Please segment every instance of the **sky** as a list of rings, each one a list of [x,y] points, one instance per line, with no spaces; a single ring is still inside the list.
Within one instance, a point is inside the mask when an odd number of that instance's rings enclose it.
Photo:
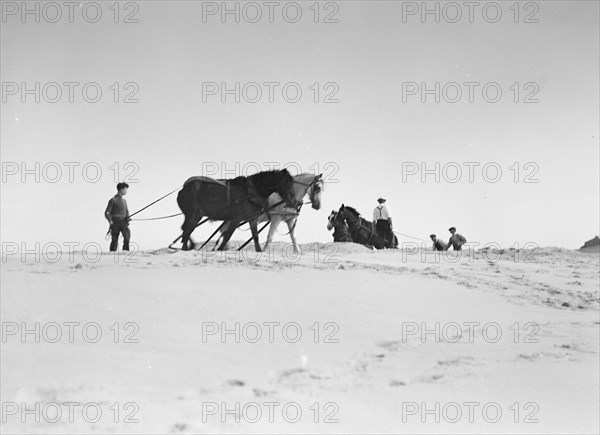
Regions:
[[[426,2],[427,9],[440,12],[422,15],[422,2],[380,1],[276,2],[271,18],[264,2],[228,2],[226,7],[240,12],[221,15],[223,2],[165,1],[123,2],[82,2],[71,9],[62,3],[25,2],[30,13],[22,14],[22,2],[3,2],[1,29],[1,242],[30,247],[34,244],[96,243],[107,249],[104,209],[119,180],[130,183],[127,199],[131,213],[178,187],[189,177],[202,174],[224,179],[286,165],[293,172],[323,173],[326,181],[321,210],[303,209],[295,233],[300,243],[333,241],[326,227],[328,213],[346,203],[370,219],[378,197],[385,197],[401,242],[413,242],[435,233],[447,239],[452,225],[472,243],[522,247],[527,243],[576,249],[600,232],[599,127],[599,2],[591,1],[485,2],[470,12],[463,2]],[[142,249],[163,248],[180,234],[181,216],[167,220],[131,222],[132,240]],[[178,212],[175,194],[139,214],[144,219]],[[193,234],[199,241],[215,227],[205,226]],[[289,240],[283,226],[275,240]],[[232,239],[246,239],[250,232],[237,232]]]

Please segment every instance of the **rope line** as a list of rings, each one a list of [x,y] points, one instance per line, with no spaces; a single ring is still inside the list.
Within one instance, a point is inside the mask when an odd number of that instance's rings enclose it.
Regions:
[[[422,241],[424,242],[428,242],[427,240],[412,236],[402,233],[394,231],[393,231],[395,234],[404,236],[410,238]]]
[[[173,214],[171,215],[158,217],[148,218],[142,218],[132,219],[132,221],[151,221],[165,219],[178,216],[184,214],[181,212],[179,213]]]
[[[139,210],[135,212],[129,216],[130,218],[132,217],[158,202],[170,195],[174,193],[182,187],[182,184],[175,189],[158,199],[152,202]]]

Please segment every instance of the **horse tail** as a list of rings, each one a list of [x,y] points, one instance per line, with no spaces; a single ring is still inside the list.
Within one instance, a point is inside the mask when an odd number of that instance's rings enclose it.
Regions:
[[[177,201],[179,207],[186,217],[189,217],[193,213],[194,213],[198,205],[197,195],[199,187],[197,182],[189,182],[178,192]]]

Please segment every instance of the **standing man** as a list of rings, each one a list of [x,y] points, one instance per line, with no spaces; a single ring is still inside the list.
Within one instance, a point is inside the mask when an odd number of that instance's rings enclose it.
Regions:
[[[392,219],[388,210],[385,204],[386,199],[380,198],[377,200],[379,204],[374,210],[373,213],[373,228],[376,233],[384,239],[385,244],[386,248],[391,247],[394,239],[393,232]]]
[[[447,250],[447,244],[436,236],[435,234],[431,234],[430,237],[433,242],[433,250],[436,251],[443,251]]]
[[[123,251],[129,251],[130,234],[129,225],[130,218],[127,203],[123,196],[127,194],[129,184],[122,182],[117,184],[117,194],[109,200],[108,204],[105,211],[105,218],[109,221],[111,237],[110,251],[117,251],[119,234],[123,235]]]
[[[456,251],[461,251],[462,249],[462,245],[463,245],[468,241],[463,236],[457,233],[456,232],[456,227],[452,227],[448,229],[451,234],[446,250],[447,250],[452,246],[455,252]]]

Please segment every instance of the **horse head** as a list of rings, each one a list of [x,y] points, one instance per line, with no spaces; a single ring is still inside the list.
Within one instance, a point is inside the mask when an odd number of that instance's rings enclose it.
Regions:
[[[352,221],[353,222],[359,220],[361,217],[360,213],[355,209],[353,207],[342,205],[339,210],[339,213],[343,219],[347,220],[348,222]]]
[[[342,227],[348,226],[347,225],[346,218],[343,209],[342,212],[333,210],[332,211],[328,218],[329,224],[328,223],[328,229]],[[330,228],[329,227],[330,225],[332,227]]]
[[[321,194],[323,190],[324,186],[324,181],[321,174],[316,176],[309,186],[309,195],[311,203],[312,209],[319,210],[321,206]]]
[[[328,223],[327,227],[328,231],[331,231],[336,225],[336,220],[338,216],[338,212],[337,212],[334,210],[333,209],[331,213],[328,217]]]
[[[328,230],[335,229],[333,236],[334,238],[334,242],[352,242],[353,239],[350,233],[350,229],[348,224],[342,214],[338,211],[333,210],[328,218]]]
[[[347,212],[346,208],[344,204],[342,204],[337,213],[340,219],[345,220],[347,216]]]

